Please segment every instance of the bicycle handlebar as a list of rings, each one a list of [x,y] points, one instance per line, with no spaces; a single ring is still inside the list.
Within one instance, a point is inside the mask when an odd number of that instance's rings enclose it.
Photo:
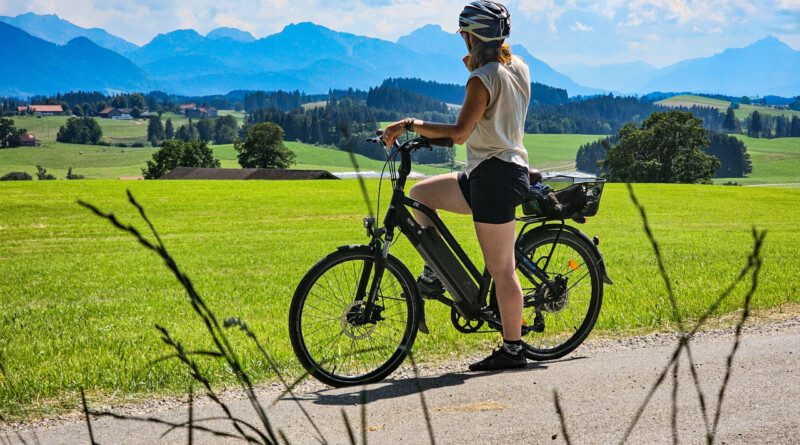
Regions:
[[[400,146],[395,140],[395,146],[397,146],[400,151],[412,151],[423,148],[431,148],[434,146],[440,146],[449,148],[454,145],[454,140],[447,138],[429,138],[422,136],[409,140]],[[376,130],[377,137],[369,138],[368,137],[367,142],[379,143],[385,146],[385,142],[382,137],[383,130]]]

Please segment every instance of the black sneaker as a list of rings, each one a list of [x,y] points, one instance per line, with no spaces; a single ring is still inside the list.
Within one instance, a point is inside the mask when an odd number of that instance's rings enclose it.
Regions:
[[[443,285],[432,269],[431,269],[426,265],[417,280],[417,284],[421,294],[425,298],[435,298],[444,294],[445,289]]]
[[[486,371],[510,369],[524,368],[527,364],[527,361],[522,351],[517,354],[512,354],[506,351],[502,344],[498,349],[494,350],[490,356],[478,362],[469,365],[469,371]]]

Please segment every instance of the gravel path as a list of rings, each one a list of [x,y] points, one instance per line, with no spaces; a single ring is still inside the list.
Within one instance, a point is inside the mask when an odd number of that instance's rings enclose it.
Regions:
[[[523,370],[500,373],[466,373],[466,365],[476,358],[421,367],[419,383],[413,377],[413,369],[404,366],[384,382],[367,387],[366,436],[371,443],[430,443],[416,383],[422,384],[437,444],[490,441],[494,443],[563,443],[564,438],[553,401],[553,390],[558,392],[572,443],[617,443],[677,345],[676,334],[656,334],[617,340],[596,340],[588,342],[562,361],[531,363]],[[717,443],[798,443],[800,436],[800,317],[746,327],[733,367],[717,435]],[[341,412],[345,412],[360,435],[360,389],[331,389],[312,380],[297,387],[297,397],[330,443],[349,443]],[[733,329],[699,332],[692,340],[692,353],[711,418],[717,405],[718,390],[726,372],[725,362],[733,343]],[[68,444],[90,443],[85,421],[75,415],[33,423],[5,425],[6,442],[21,443]],[[161,438],[164,427],[138,422],[101,418],[92,421],[96,442],[102,444],[187,443],[186,431],[173,432]],[[672,377],[670,373],[630,436],[629,443],[672,443],[671,414]],[[272,422],[294,443],[317,443],[315,430],[303,416],[295,400],[284,400],[271,405],[282,389],[273,384],[257,390]],[[705,428],[685,354],[679,365],[676,420],[681,442],[704,443]],[[187,418],[187,405],[176,398],[110,409],[124,415],[145,415],[179,423]],[[223,396],[234,413],[249,422],[258,422],[241,391],[228,391]],[[221,412],[206,399],[195,404],[195,418],[218,416]],[[237,443],[197,432],[193,443]],[[231,431],[227,423],[209,422],[206,426]]]

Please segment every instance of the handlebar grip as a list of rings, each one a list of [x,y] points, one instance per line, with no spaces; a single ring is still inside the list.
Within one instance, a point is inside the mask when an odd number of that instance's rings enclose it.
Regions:
[[[429,144],[433,146],[451,147],[454,145],[454,141],[452,139],[446,138],[439,138],[435,139],[430,139],[428,140]]]

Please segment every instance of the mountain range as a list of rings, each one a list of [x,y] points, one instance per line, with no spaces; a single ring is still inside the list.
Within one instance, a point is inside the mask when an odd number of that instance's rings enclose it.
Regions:
[[[466,49],[459,35],[445,32],[437,25],[426,25],[394,42],[335,31],[309,22],[288,25],[281,32],[259,39],[247,32],[231,28],[218,28],[204,36],[193,30],[178,30],[157,36],[141,48],[101,29],[85,29],[52,15],[29,14],[0,18],[0,56],[27,63],[0,64],[0,95],[25,96],[79,90],[101,90],[106,92],[159,90],[186,95],[224,94],[232,90],[299,90],[309,93],[325,92],[332,88],[367,88],[378,85],[387,77],[412,77],[448,83],[464,83],[467,73],[461,61]],[[711,57],[688,60],[660,70],[641,62],[593,67],[567,66],[576,81],[533,56],[522,45],[512,45],[512,50],[529,64],[533,81],[566,89],[570,96],[600,94],[605,92],[644,93],[655,91],[688,91],[737,95],[799,95],[800,91],[797,75],[800,70],[800,53],[774,38],[766,38],[744,48],[730,49]]]

